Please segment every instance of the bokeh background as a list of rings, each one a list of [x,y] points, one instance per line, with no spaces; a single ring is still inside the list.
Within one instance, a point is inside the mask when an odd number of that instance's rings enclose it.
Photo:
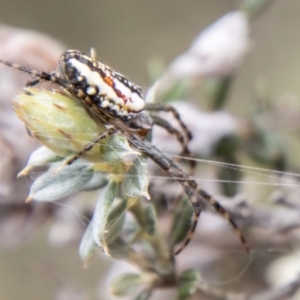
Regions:
[[[192,41],[199,32],[224,14],[237,8],[239,1],[233,0],[188,0],[182,1],[166,0],[162,1],[130,0],[122,1],[100,0],[96,1],[58,0],[44,1],[0,0],[0,21],[11,26],[38,31],[59,40],[68,48],[73,48],[88,52],[91,47],[95,47],[100,60],[110,65],[144,88],[147,88],[146,63],[153,57],[161,58],[167,64],[187,49]],[[251,34],[253,43],[250,55],[235,81],[232,89],[228,106],[237,117],[252,108],[253,85],[257,78],[266,78],[274,96],[287,92],[300,96],[300,33],[300,2],[296,0],[277,0],[265,11],[253,21]],[[109,259],[94,259],[89,269],[84,270],[78,256],[76,247],[60,249],[50,248],[47,244],[47,224],[36,231],[33,237],[17,248],[0,248],[0,299],[53,299],[60,286],[66,282],[75,288],[93,291],[99,282],[99,275],[104,273],[109,265]]]

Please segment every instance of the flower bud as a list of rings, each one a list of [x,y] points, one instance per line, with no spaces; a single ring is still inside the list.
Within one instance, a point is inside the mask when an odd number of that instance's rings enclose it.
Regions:
[[[45,146],[56,154],[63,157],[74,154],[79,152],[100,133],[106,130],[105,126],[93,119],[83,106],[72,97],[68,96],[56,91],[51,91],[28,88],[25,93],[21,93],[17,94],[13,101],[15,111],[18,116],[25,124],[31,135],[38,140]],[[91,161],[97,160],[102,149],[98,143],[91,150],[86,153],[83,157]]]

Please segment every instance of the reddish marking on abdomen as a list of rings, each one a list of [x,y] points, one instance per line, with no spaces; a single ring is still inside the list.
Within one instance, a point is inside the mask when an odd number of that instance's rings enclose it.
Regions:
[[[115,85],[113,79],[111,77],[105,76],[107,77],[103,77],[105,78],[103,79],[105,83],[106,83],[113,88],[113,89],[117,95],[118,97],[123,99],[125,103],[128,101],[127,97],[118,89],[115,88]]]
[[[110,86],[113,87],[114,83],[112,78],[108,77],[104,77],[104,79],[103,79],[105,83],[106,83]]]
[[[119,98],[122,98],[124,100],[125,104],[127,103],[128,99],[121,91],[115,88],[114,89],[114,90]]]

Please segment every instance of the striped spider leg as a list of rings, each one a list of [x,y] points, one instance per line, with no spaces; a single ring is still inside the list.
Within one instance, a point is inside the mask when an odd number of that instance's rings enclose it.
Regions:
[[[83,148],[84,149],[66,162],[68,166],[102,139],[117,132],[126,136],[131,144],[153,161],[168,174],[179,182],[193,207],[194,213],[194,220],[185,242],[174,254],[178,254],[187,246],[191,239],[201,212],[206,202],[213,206],[231,225],[234,229],[246,251],[249,252],[249,247],[242,233],[230,215],[218,202],[202,189],[198,185],[194,179],[180,168],[176,162],[169,158],[159,149],[144,139],[147,134],[152,128],[153,124],[159,125],[176,136],[178,140],[182,145],[182,154],[190,154],[187,146],[192,134],[181,120],[179,115],[174,108],[154,104],[146,105],[140,88],[132,83],[125,77],[95,59],[95,55],[87,56],[76,50],[67,50],[60,58],[57,69],[50,73],[40,72],[2,60],[0,62],[4,64],[29,74],[35,78],[26,85],[33,86],[42,81],[48,81],[56,84],[76,98],[94,115],[107,125],[108,130],[97,137]],[[175,129],[167,122],[157,117],[152,118],[143,112],[147,108],[152,111],[169,111],[174,115],[180,125],[182,132]]]
[[[174,107],[170,105],[161,104],[157,103],[146,103],[145,110],[152,112],[168,112],[172,114],[181,129],[181,132],[175,128],[166,120],[156,115],[151,114],[153,124],[165,129],[169,133],[175,136],[180,145],[182,149],[178,156],[181,156],[191,158],[192,156],[188,146],[192,138],[192,134],[188,128],[185,124],[181,119],[180,115]],[[190,168],[189,173],[190,175],[194,174],[196,167],[196,160],[189,160]]]

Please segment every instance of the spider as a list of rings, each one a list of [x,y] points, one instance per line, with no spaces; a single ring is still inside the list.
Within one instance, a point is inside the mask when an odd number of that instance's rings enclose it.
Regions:
[[[192,238],[201,212],[207,202],[215,208],[232,226],[246,251],[249,252],[249,247],[244,236],[228,212],[210,195],[198,185],[191,175],[182,170],[176,162],[171,159],[162,151],[145,139],[145,137],[155,124],[166,129],[170,134],[174,134],[182,146],[181,154],[190,156],[188,144],[192,137],[191,133],[181,119],[177,111],[171,106],[156,104],[146,104],[143,98],[141,88],[132,83],[121,74],[116,72],[104,64],[96,60],[95,54],[91,52],[90,57],[76,50],[67,50],[61,55],[57,69],[49,73],[41,72],[0,59],[0,63],[32,75],[33,79],[26,84],[33,87],[42,81],[48,81],[57,85],[73,96],[79,99],[89,111],[107,125],[107,131],[99,135],[89,143],[78,153],[66,161],[63,165],[70,165],[83,154],[89,150],[102,139],[119,132],[126,136],[131,145],[143,153],[178,182],[182,187],[194,210],[194,219],[184,242],[174,254],[178,254],[188,245]],[[158,112],[163,111],[171,112],[177,120],[183,132],[176,129],[166,121],[156,115],[150,116],[144,112],[145,110]],[[195,166],[192,162],[191,169]]]

